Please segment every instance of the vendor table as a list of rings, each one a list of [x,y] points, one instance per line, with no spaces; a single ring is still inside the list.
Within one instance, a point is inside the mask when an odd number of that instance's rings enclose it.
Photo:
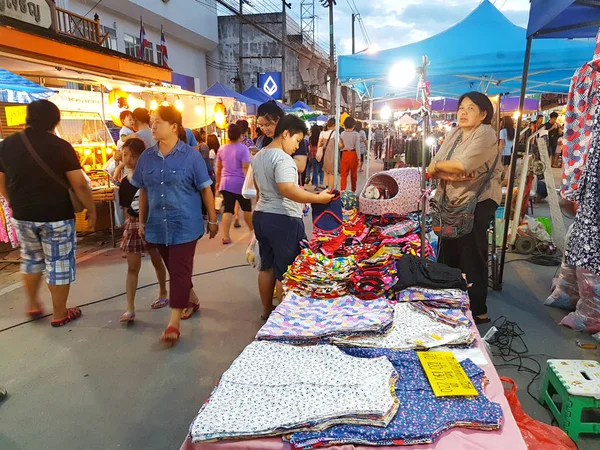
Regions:
[[[323,447],[324,450],[373,450],[377,449],[388,450],[396,450],[408,447],[418,450],[523,450],[528,450],[504,394],[502,382],[482,342],[477,328],[473,324],[473,328],[476,333],[476,343],[488,360],[488,364],[482,368],[486,373],[489,383],[485,390],[487,397],[492,401],[501,405],[504,417],[502,428],[496,431],[484,431],[455,428],[444,432],[437,441],[432,444],[423,444],[408,446],[383,447],[343,445]],[[281,437],[248,440],[229,440],[213,443],[201,443],[195,444],[187,437],[179,450],[287,450],[292,449],[290,445],[282,441]]]

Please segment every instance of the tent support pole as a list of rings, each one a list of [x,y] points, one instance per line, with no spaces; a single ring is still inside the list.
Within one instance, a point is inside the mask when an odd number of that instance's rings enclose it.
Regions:
[[[370,97],[369,118],[368,140],[367,145],[367,160],[366,177],[368,181],[370,174],[370,163],[371,155],[372,133],[373,107],[373,101],[374,87],[373,85]]]
[[[519,101],[519,115],[516,128],[515,137],[515,144],[513,148],[513,153],[511,159],[509,181],[505,204],[505,212],[504,216],[505,220],[501,254],[499,271],[497,280],[493,280],[493,288],[499,291],[502,287],[507,243],[513,195],[514,181],[516,172],[517,158],[516,152],[518,148],[518,140],[521,132],[523,112],[525,97],[533,36],[528,36],[523,71],[522,83]]]
[[[336,79],[336,93],[335,98],[336,102],[335,107],[335,116],[336,122],[334,146],[335,146],[334,169],[334,185],[335,189],[339,189],[340,185],[340,176],[339,172],[340,162],[340,158],[339,143],[340,137],[339,130],[340,126],[341,108],[341,86]]]
[[[428,96],[426,83],[427,81],[427,68],[428,60],[427,56],[423,56],[422,70],[420,83],[422,102],[422,128],[423,132],[422,141],[422,153],[421,180],[422,204],[421,225],[421,257],[426,258],[426,220],[427,212],[428,196],[426,193],[427,184],[426,180],[427,162],[427,156],[428,152],[427,143],[429,119]]]

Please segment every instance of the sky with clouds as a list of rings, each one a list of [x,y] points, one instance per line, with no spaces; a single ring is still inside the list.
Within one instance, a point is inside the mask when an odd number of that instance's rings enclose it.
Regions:
[[[352,11],[349,4],[354,3],[360,14],[373,46],[380,49],[392,48],[418,41],[438,33],[458,23],[480,4],[481,0],[338,0],[335,8],[334,27],[338,55],[351,54],[351,17]],[[514,23],[526,28],[529,9],[529,0],[489,0]],[[328,42],[328,14],[326,9],[321,6],[319,1],[315,1],[315,13],[319,16],[317,29],[319,33],[319,40]],[[356,29],[356,52],[361,51],[366,45],[357,22]]]

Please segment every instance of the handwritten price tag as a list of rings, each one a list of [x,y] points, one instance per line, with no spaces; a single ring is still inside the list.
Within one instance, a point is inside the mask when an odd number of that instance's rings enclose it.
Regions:
[[[23,125],[26,123],[27,110],[27,106],[5,106],[5,112],[6,116],[7,126],[12,127]]]
[[[432,388],[434,393],[437,397],[456,396],[478,396],[478,393],[462,367],[452,352],[417,352],[420,361]]]

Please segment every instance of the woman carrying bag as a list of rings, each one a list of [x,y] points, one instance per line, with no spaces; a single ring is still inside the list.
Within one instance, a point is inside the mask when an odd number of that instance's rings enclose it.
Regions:
[[[318,145],[319,149],[317,155],[318,156],[320,150],[322,153],[322,168],[325,175],[325,187],[326,189],[334,187],[334,177],[335,143],[335,118],[330,118],[326,125],[326,130],[321,132]]]

